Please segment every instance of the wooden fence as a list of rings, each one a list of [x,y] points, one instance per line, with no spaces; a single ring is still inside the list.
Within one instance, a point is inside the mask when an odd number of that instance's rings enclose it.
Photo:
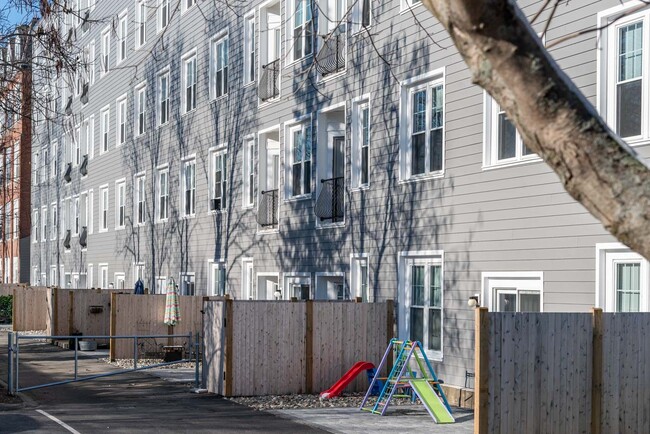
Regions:
[[[490,313],[484,307],[476,311],[475,408],[475,433],[517,433],[524,432],[565,433],[623,433],[650,432],[650,368],[647,363],[650,358],[650,313],[603,314],[599,308],[590,313],[528,313],[524,314]]]
[[[56,288],[51,288],[48,292],[48,302],[53,313],[51,324],[52,335],[71,335],[77,333],[90,336],[109,335],[110,310],[110,294],[114,291],[97,289],[78,289],[72,290]]]
[[[21,331],[36,330],[50,332],[52,315],[51,307],[48,302],[48,295],[49,289],[44,287],[21,287],[17,286],[13,288],[13,315],[12,322],[14,331]]]
[[[378,364],[393,333],[393,302],[381,303],[327,302],[241,301],[225,300],[221,301],[205,301],[204,306],[204,381],[209,391],[227,396],[240,396],[320,392],[330,387],[357,361],[366,360]],[[348,391],[365,391],[368,386],[367,379],[362,374],[348,387]]]

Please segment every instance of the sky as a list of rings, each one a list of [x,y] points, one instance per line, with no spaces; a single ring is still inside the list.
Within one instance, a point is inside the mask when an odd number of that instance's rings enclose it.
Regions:
[[[7,0],[0,0],[0,14],[5,16],[0,17],[0,21],[6,22],[11,25],[15,25],[27,22],[27,14],[16,9],[14,5]]]

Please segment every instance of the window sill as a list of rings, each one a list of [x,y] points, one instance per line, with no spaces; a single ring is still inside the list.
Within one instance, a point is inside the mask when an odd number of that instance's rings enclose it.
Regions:
[[[264,101],[258,98],[259,102],[258,107],[258,109],[262,109],[272,105],[280,100],[281,93],[279,89],[278,96]]]
[[[228,92],[225,93],[219,96],[215,97],[214,96],[211,100],[211,103],[216,103],[227,98],[229,94]]]
[[[183,117],[187,115],[189,115],[195,112],[197,108],[196,105],[195,107],[188,111],[184,111],[181,115],[181,117]]]
[[[244,88],[251,87],[255,85],[256,83],[256,81],[254,80],[251,81],[246,83],[241,87]]]
[[[350,191],[353,192],[359,192],[366,191],[370,189],[370,185],[368,184],[364,185],[350,188]]]
[[[104,229],[102,229],[98,230],[98,233],[106,233],[108,232],[108,228]]]
[[[284,202],[296,202],[304,200],[311,199],[312,198],[312,194],[310,192],[309,194],[305,194],[301,195],[293,196],[284,199]]]
[[[125,226],[121,226],[123,227],[115,227],[115,231],[118,231],[125,230]]]
[[[488,171],[497,169],[510,167],[523,165],[541,162],[543,161],[540,157],[536,156],[537,157],[526,158],[528,159],[522,159],[514,161],[507,161],[509,162],[491,164],[482,166],[482,171]]]
[[[146,226],[146,222],[142,222],[140,223],[136,223],[132,226],[135,228],[143,227]]]
[[[316,227],[314,227],[318,230],[325,229],[339,228],[343,228],[346,226],[345,219],[343,222],[329,223],[322,223],[317,220],[316,223]]]
[[[307,62],[311,63],[313,60],[313,53],[304,56],[298,59],[293,59],[285,63],[284,68],[289,68],[295,66],[295,65],[303,62],[307,63]],[[313,45],[312,48],[313,50]]]
[[[196,218],[196,214],[187,214],[189,215],[185,215],[181,216],[181,219],[192,219]]]
[[[261,228],[257,230],[256,234],[262,236],[266,235],[279,234],[279,228],[265,229],[261,229]]]
[[[412,5],[407,4],[407,0],[403,0],[404,2],[400,10],[400,15],[407,13],[408,13],[413,10],[414,10],[420,6],[422,6],[422,2],[420,2],[416,4],[410,4]]]
[[[433,172],[426,174],[421,174],[412,176],[409,178],[400,180],[398,184],[407,184],[430,180],[435,179],[441,179],[445,177],[444,170],[440,172]]]
[[[354,30],[350,32],[350,35],[354,37],[356,36],[360,36],[365,33],[367,33],[370,37],[370,32],[372,28],[372,25],[368,25],[370,26],[359,26],[361,27],[357,30]]]
[[[319,76],[319,83],[327,83],[336,79],[339,79],[345,75],[347,71],[347,58],[346,60],[346,67],[340,71],[339,71],[335,73],[324,76],[323,77],[320,73]]]
[[[207,213],[207,215],[214,215],[221,214],[225,214],[227,213],[227,209],[222,209],[220,210],[209,210]]]

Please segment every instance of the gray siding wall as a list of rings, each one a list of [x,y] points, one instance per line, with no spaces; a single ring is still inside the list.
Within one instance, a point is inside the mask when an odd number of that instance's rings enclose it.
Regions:
[[[111,33],[111,73],[101,78],[98,61],[88,104],[82,107],[75,96],[74,117],[95,115],[94,157],[89,163],[89,175],[82,180],[76,168],[70,185],[59,179],[33,185],[33,209],[92,188],[94,192],[94,233],[88,236],[88,251],[82,251],[74,238],[70,252],[64,252],[61,240],[32,244],[31,262],[49,275],[50,265],[63,265],[66,271],[78,272],[94,264],[94,285],[99,285],[98,263],[109,263],[109,282],[115,272],[126,272],[127,288],[133,283],[133,263],[144,262],[149,287],[154,276],[177,276],[184,271],[196,272],[197,293],[207,293],[208,259],[226,260],[228,290],[235,298],[241,297],[242,258],[253,258],[255,272],[306,273],[327,272],[343,272],[350,283],[350,254],[366,253],[369,260],[369,284],[376,300],[404,299],[398,287],[398,252],[444,250],[444,357],[438,372],[449,383],[463,385],[465,370],[473,371],[473,312],[466,304],[469,296],[480,292],[482,271],[542,271],[544,311],[585,311],[595,304],[595,243],[614,241],[599,224],[567,195],[553,173],[540,161],[483,171],[484,92],[471,84],[471,75],[442,28],[421,5],[400,14],[400,1],[373,2],[372,45],[366,33],[348,36],[347,72],[325,81],[317,76],[307,61],[282,66],[280,101],[259,105],[256,85],[242,86],[242,15],[254,9],[259,30],[259,1],[228,8],[204,1],[183,15],[174,6],[170,26],[162,35],[156,34],[155,8],[149,8],[146,46],[135,51],[134,1],[98,2],[92,16],[104,22],[92,25],[89,33],[77,36],[81,47],[94,37],[96,56],[101,54],[100,34],[108,24],[116,28],[118,14],[128,7],[129,27],[127,62],[116,68],[117,34]],[[319,128],[317,111],[346,102],[346,183],[350,178],[351,101],[362,94],[370,94],[371,117],[370,188],[360,191],[345,190],[345,225],[318,229],[313,209],[316,198],[298,201],[281,200],[279,231],[260,233],[253,209],[242,209],[242,168],[244,137],[280,125],[281,167],[288,167],[286,124],[311,113],[315,130]],[[439,68],[445,69],[445,177],[414,182],[399,182],[400,82]],[[552,55],[590,101],[596,104],[596,33],[586,33],[551,49]],[[547,43],[578,30],[595,26],[597,12],[618,4],[618,0],[582,0],[562,4],[546,35]],[[133,218],[133,176],[145,171],[147,183],[147,225],[120,230],[115,230],[115,180],[125,178],[127,187],[127,216]],[[227,142],[230,196],[226,213],[209,214],[209,148]],[[230,39],[228,96],[212,102],[208,96],[208,66],[210,39],[226,29]],[[181,57],[196,48],[199,72],[197,110],[181,115]],[[196,218],[180,218],[180,179],[181,159],[196,155]],[[166,163],[170,170],[170,222],[153,224],[155,167]],[[162,127],[155,127],[155,90],[157,73],[169,65],[171,73],[171,123]],[[147,80],[147,134],[134,139],[134,87]],[[116,149],[116,98],[128,93],[128,141]],[[32,149],[59,140],[59,173],[65,169],[60,127],[39,125]],[[100,156],[100,110],[110,104],[109,153]],[[99,233],[100,185],[109,184],[108,233]],[[287,53],[287,4],[282,0],[284,57]],[[526,14],[533,15],[543,2],[521,2]],[[282,194],[287,170],[283,170],[279,185]],[[648,146],[639,146],[638,151],[647,157]],[[319,164],[314,150],[314,168]],[[534,26],[540,32],[545,23]]]

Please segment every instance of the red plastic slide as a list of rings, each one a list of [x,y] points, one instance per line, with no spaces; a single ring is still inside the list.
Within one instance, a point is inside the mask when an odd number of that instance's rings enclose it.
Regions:
[[[340,395],[348,384],[359,374],[375,367],[372,363],[369,362],[359,361],[352,366],[343,377],[336,382],[332,387],[325,391],[320,394],[320,398],[330,398],[335,397]]]

